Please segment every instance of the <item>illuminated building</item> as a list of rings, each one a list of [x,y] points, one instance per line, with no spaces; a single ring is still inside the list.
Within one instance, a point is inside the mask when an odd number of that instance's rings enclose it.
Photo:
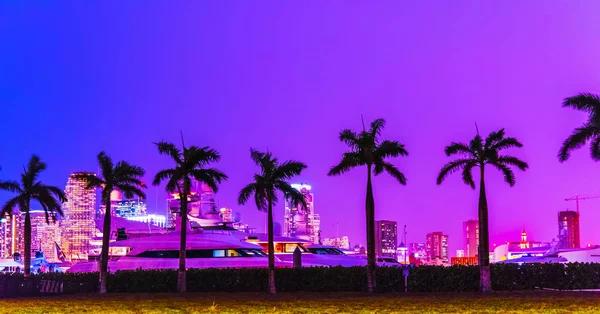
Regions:
[[[2,244],[2,248],[0,248],[1,258],[12,258],[14,253],[18,253],[23,254],[24,246],[23,239],[24,223],[24,219],[19,211],[15,211],[12,215],[6,215],[5,218],[0,221],[0,231],[2,232],[0,235],[0,244]]]
[[[397,238],[397,222],[393,221],[385,220],[381,220],[379,221],[375,221],[375,247],[376,255],[379,256],[391,257],[396,258]]]
[[[9,224],[7,224],[6,220],[7,219],[4,218],[0,219],[0,259],[5,258],[9,256],[8,251],[9,251],[7,243],[8,241],[8,236]]]
[[[460,250],[456,250],[456,257],[465,257],[465,251],[463,250],[458,249]]]
[[[46,259],[52,261],[58,261],[59,257],[57,255],[56,244],[60,242],[60,229],[58,225],[58,221],[54,222],[51,215],[49,218],[49,223],[47,223],[45,214],[43,210],[30,210],[32,227],[31,242],[31,248],[34,252],[41,251]]]
[[[122,200],[115,202],[114,206],[111,206],[114,216],[127,218],[128,217],[145,216],[147,207],[145,200]]]
[[[493,255],[491,255],[490,261],[495,262],[499,262],[524,257],[537,257],[542,256],[551,249],[550,243],[542,242],[529,241],[525,230],[523,230],[521,234],[521,238],[519,242],[508,242],[498,245],[494,248]]]
[[[559,243],[559,248],[566,249],[576,248],[580,248],[580,240],[579,217],[579,213],[572,211],[560,211],[558,214]]]
[[[478,256],[471,256],[469,257],[452,257],[451,260],[451,264],[452,266],[457,265],[467,266],[478,265]]]
[[[447,265],[450,261],[448,247],[448,235],[446,235],[441,232],[433,232],[427,234],[426,239],[427,261],[429,264],[440,265]]]
[[[180,197],[178,193],[173,193],[169,199],[167,199],[167,228],[175,228],[175,226],[178,221],[177,217],[179,217],[181,205],[180,202]],[[191,214],[193,213],[199,216],[201,212],[200,209],[200,197],[198,193],[193,191],[188,197],[188,204],[187,202],[188,210],[188,214],[192,216],[197,217]]]
[[[224,207],[219,210],[220,212],[220,216],[223,222],[234,222],[234,220],[233,209]]]
[[[404,243],[401,243],[396,250],[396,257],[397,261],[401,264],[410,264],[410,259],[409,255],[408,248]]]
[[[349,237],[347,236],[341,236],[343,237],[325,238],[323,240],[323,245],[330,246],[342,249],[350,249]]]
[[[314,212],[314,194],[310,192],[311,190],[311,186],[304,184],[291,184],[291,187],[301,192],[305,197],[307,205],[306,207],[300,204],[292,204],[287,198],[285,201],[285,209],[284,218],[283,235],[287,237],[295,237],[307,240],[313,243],[320,243],[320,216]]]
[[[164,215],[152,214],[148,214],[146,215],[142,215],[134,216],[122,217],[129,221],[133,221],[140,222],[148,224],[162,228],[166,228],[167,224],[167,217]]]
[[[409,251],[409,258],[411,259],[411,263],[417,264],[421,264],[422,262],[427,260],[427,255],[426,244],[424,243],[409,243],[408,247]]]
[[[65,190],[65,195],[68,201],[63,204],[64,219],[61,222],[61,246],[68,260],[87,260],[88,253],[92,247],[90,243],[95,234],[95,226],[94,219],[96,215],[96,189],[86,189],[86,183],[82,180],[75,178],[78,173],[72,173],[69,178]]]
[[[464,246],[464,253],[466,257],[472,257],[478,255],[479,231],[479,225],[478,220],[470,219],[463,223]]]

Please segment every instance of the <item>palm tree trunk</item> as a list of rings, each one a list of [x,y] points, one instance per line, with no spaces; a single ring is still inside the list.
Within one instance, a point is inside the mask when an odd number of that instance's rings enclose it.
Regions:
[[[31,227],[32,229],[29,208],[29,204],[26,204],[27,208],[21,210],[25,211],[24,235],[24,250],[23,254],[24,266],[24,277],[30,277],[31,267]],[[13,220],[17,218],[13,216]]]
[[[108,261],[109,263],[109,252],[110,250],[109,245],[111,230],[111,217],[112,213],[111,210],[110,193],[102,193],[109,195],[103,197],[106,209],[104,215],[103,230],[102,247],[100,259],[99,289],[101,294],[107,293]]]
[[[273,222],[272,203],[272,199],[270,196],[268,199],[268,258],[269,268],[268,273],[269,271],[268,278],[268,294],[276,294],[275,272],[274,253],[274,233]]]
[[[485,188],[484,175],[484,167],[482,164],[480,175],[480,190],[478,214],[479,224],[479,245],[478,249],[480,273],[480,292],[488,292],[492,291],[490,271],[489,254],[489,241],[488,218],[488,208]]]
[[[375,261],[376,257],[375,247],[374,220],[374,200],[372,188],[371,177],[371,165],[368,165],[368,179],[367,184],[366,207],[366,220],[367,228],[366,226],[367,238],[367,287],[369,293],[374,293],[376,290],[376,265]]]
[[[184,293],[187,291],[186,278],[186,245],[187,219],[188,221],[187,212],[187,197],[189,189],[188,185],[184,184],[184,193],[180,196],[181,212],[181,236],[180,240],[179,261],[178,278],[177,291],[180,293]]]

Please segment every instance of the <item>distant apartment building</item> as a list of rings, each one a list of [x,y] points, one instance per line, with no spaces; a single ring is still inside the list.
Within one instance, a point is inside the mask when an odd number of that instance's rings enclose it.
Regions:
[[[560,211],[558,214],[558,220],[559,248],[569,249],[572,248],[580,248],[580,232],[579,217],[579,213],[572,211]]]
[[[432,232],[427,234],[426,239],[426,246],[428,262],[429,264],[442,265],[446,265],[450,263],[449,253],[448,246],[448,235],[446,235],[441,232]]]
[[[294,204],[288,199],[285,200],[285,209],[284,216],[283,235],[287,237],[294,237],[304,239],[316,244],[320,242],[320,215],[315,213],[314,202],[314,195],[311,191],[311,186],[306,184],[291,184],[292,188],[296,189],[304,195],[307,205],[306,207],[301,204]]]
[[[86,189],[86,184],[83,180],[76,178],[77,173],[72,173],[69,178],[65,190],[65,195],[68,201],[63,204],[64,219],[60,223],[61,242],[60,244],[68,260],[87,260],[88,254],[92,246],[90,242],[95,235],[96,229],[94,220],[96,216],[96,189]]]
[[[456,265],[467,266],[473,266],[478,265],[478,257],[474,256],[472,257],[452,257],[451,260],[451,264],[452,266]]]
[[[31,240],[31,249],[35,252],[41,251],[46,259],[52,261],[58,261],[59,259],[56,248],[56,244],[60,242],[60,234],[59,221],[54,221],[51,214],[49,215],[47,223],[45,212],[42,210],[30,210],[32,227]]]
[[[11,258],[16,253],[23,254],[24,248],[23,238],[24,222],[23,217],[19,211],[15,211],[12,215],[6,215],[0,222],[0,254],[1,254],[0,258]]]
[[[464,248],[464,253],[466,257],[473,257],[478,255],[479,239],[479,225],[478,220],[474,219],[470,219],[463,223]]]
[[[331,246],[342,249],[350,249],[350,245],[348,236],[342,236],[344,237],[324,238],[323,241],[323,245]]]
[[[416,264],[420,264],[425,261],[427,260],[427,253],[426,244],[424,243],[409,243],[408,246],[409,255],[409,259],[414,263]]]
[[[397,222],[388,220],[380,220],[375,222],[375,250],[377,256],[391,257],[396,258],[396,250],[398,245],[397,240]]]

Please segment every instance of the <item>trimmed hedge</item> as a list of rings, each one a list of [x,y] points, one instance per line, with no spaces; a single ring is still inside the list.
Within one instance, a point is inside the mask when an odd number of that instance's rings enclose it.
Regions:
[[[600,264],[575,264],[497,264],[491,266],[493,289],[498,291],[517,290],[530,290],[542,288],[550,288],[563,290],[580,289],[600,289]],[[357,292],[366,291],[366,267],[313,267],[297,269],[276,269],[276,279],[278,291],[287,292],[305,291],[310,292]],[[267,290],[267,269],[192,269],[187,272],[188,292],[261,292]],[[479,270],[477,266],[456,266],[450,267],[420,266],[411,268],[408,280],[408,290],[412,292],[452,292],[479,291]],[[176,292],[177,272],[172,270],[156,271],[121,271],[108,275],[108,292]],[[63,281],[65,293],[92,292],[97,289],[98,273],[75,274],[69,273],[46,273],[37,278]],[[377,271],[377,287],[379,292],[399,292],[404,291],[403,269],[391,267],[379,267]],[[0,276],[0,280],[6,276]]]

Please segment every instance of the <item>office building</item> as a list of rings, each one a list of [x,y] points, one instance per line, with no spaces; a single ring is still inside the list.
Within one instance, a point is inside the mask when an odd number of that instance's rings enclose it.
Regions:
[[[478,255],[479,237],[479,225],[478,220],[474,219],[470,219],[463,223],[464,248],[464,253],[466,257],[473,257]]]
[[[24,250],[23,235],[24,225],[24,221],[23,217],[19,211],[14,211],[12,215],[7,215],[0,222],[0,231],[2,232],[0,235],[0,244],[2,244],[2,248],[0,248],[1,258],[12,258],[13,254],[18,253],[22,255]]]
[[[427,234],[426,239],[427,260],[429,264],[438,265],[448,265],[450,262],[448,247],[448,235],[443,234],[442,232],[432,232]]]
[[[322,240],[323,245],[330,246],[342,249],[350,249],[350,245],[348,236],[341,236],[343,237],[325,238]]]
[[[61,246],[68,260],[87,260],[88,253],[92,247],[90,242],[95,235],[96,230],[94,219],[96,215],[96,189],[86,189],[86,183],[82,180],[76,178],[77,173],[72,173],[69,178],[65,190],[65,195],[68,201],[63,204],[64,219],[61,222],[60,226],[61,230]]]
[[[568,211],[560,211],[558,214],[559,248],[566,249],[576,248],[580,248],[580,237],[579,216],[579,212],[572,211],[566,210]]]
[[[398,245],[397,240],[397,222],[393,221],[385,220],[381,220],[379,221],[375,221],[375,247],[376,255],[379,256],[391,257],[396,258],[396,250]]]
[[[307,205],[305,208],[302,204],[294,204],[288,199],[285,200],[285,207],[284,218],[283,235],[289,237],[295,237],[304,239],[314,243],[320,243],[320,216],[315,213],[314,204],[314,195],[311,191],[311,186],[304,184],[292,184],[291,186],[302,193],[305,197]]]
[[[60,233],[59,222],[54,220],[50,214],[47,223],[45,212],[42,210],[33,210],[30,211],[32,227],[31,238],[31,248],[33,252],[41,251],[47,260],[52,261],[58,261],[59,257],[57,255],[56,244],[60,242]]]

